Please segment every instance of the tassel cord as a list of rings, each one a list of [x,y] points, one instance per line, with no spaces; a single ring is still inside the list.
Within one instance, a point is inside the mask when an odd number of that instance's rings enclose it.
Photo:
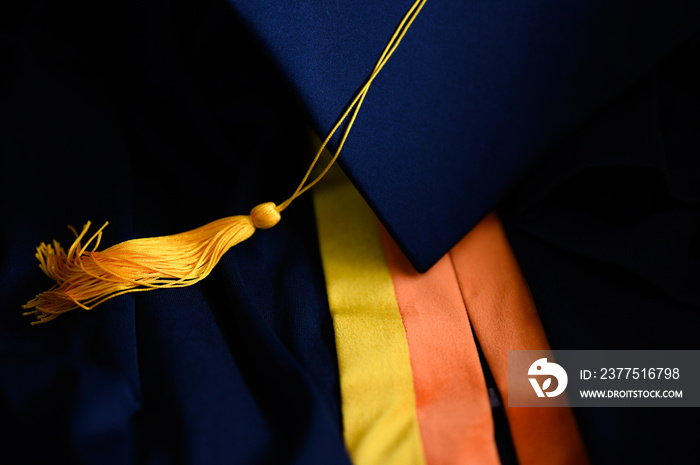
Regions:
[[[292,196],[280,204],[277,208],[280,213],[298,197],[318,183],[330,169],[338,158],[362,104],[372,83],[388,61],[403,39],[406,33],[428,0],[417,0],[404,16],[382,53],[368,79],[330,131],[321,145],[304,177]],[[306,184],[327,145],[351,112],[352,116],[340,139],[337,150],[323,170],[310,182]]]

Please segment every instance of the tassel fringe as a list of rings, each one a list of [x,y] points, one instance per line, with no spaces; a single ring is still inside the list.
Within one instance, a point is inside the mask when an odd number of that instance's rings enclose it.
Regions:
[[[97,251],[106,222],[83,246],[82,242],[92,224],[88,222],[80,233],[68,226],[77,236],[67,253],[56,240],[52,245],[40,244],[36,254],[41,271],[58,283],[49,290],[38,295],[22,307],[30,310],[24,315],[35,315],[37,319],[32,324],[48,322],[68,311],[78,308],[89,310],[109,299],[127,293],[162,288],[171,288],[189,286],[205,278],[228,250],[235,245],[249,238],[258,229],[266,229],[275,225],[281,216],[272,202],[255,207],[250,215],[234,216],[220,219],[193,230],[175,235],[131,240],[118,244],[101,251]],[[94,242],[93,250],[87,251],[88,246]]]

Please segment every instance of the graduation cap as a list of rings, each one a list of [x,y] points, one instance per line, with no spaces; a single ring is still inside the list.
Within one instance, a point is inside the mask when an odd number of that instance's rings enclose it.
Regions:
[[[305,3],[231,1],[233,7],[271,55],[305,105],[317,133],[332,135],[341,115],[347,115],[329,146],[336,152],[342,147],[341,165],[418,271],[425,271],[484,217],[559,141],[633,83],[693,33],[697,22],[685,2],[636,4],[632,12],[626,3],[605,1],[471,2],[418,1]],[[287,202],[257,206],[252,214],[220,220],[195,231],[162,238],[126,242],[111,248],[113,261],[96,250],[102,230],[81,246],[87,227],[66,253],[57,244],[40,246],[38,255],[45,272],[60,284],[26,305],[44,322],[73,307],[89,308],[108,298],[127,292],[191,284],[206,276],[227,248],[249,237],[256,227],[272,227],[279,219],[279,212],[304,190],[303,183]],[[80,297],[65,291],[83,286],[91,291]],[[161,248],[165,243],[171,249],[170,258]],[[190,257],[184,269],[180,259]],[[165,261],[154,262],[153,253]]]
[[[698,29],[696,9],[687,2],[645,2],[631,6],[628,2],[592,1],[561,2],[540,0],[535,2],[452,2],[430,0],[369,92],[363,109],[344,148],[339,163],[419,272],[428,269],[501,201],[506,194],[559,142],[634,83]],[[304,102],[319,134],[326,135],[371,68],[411,0],[375,2],[348,1],[276,4],[231,0],[233,6],[269,51]]]

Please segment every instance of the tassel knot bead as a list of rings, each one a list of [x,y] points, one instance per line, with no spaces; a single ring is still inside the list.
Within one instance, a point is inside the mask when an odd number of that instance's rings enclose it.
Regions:
[[[253,225],[258,229],[268,229],[276,225],[280,221],[281,217],[276,205],[272,202],[267,202],[254,207],[251,211],[250,215]]]

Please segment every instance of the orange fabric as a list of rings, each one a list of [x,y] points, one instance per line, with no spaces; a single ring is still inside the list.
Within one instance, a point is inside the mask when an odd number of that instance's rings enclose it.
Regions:
[[[486,465],[500,463],[494,436],[494,427],[487,388],[463,300],[450,258],[446,255],[425,274],[417,273],[386,231],[382,227],[382,241],[407,339],[413,376],[418,420],[426,461],[428,465],[467,463]]]
[[[549,345],[528,288],[510,247],[499,219],[493,212],[483,220],[461,241],[450,252],[463,298],[474,330],[504,401],[516,452],[521,465],[573,465],[589,463],[571,408],[553,407],[508,407],[508,350],[549,350]]]

